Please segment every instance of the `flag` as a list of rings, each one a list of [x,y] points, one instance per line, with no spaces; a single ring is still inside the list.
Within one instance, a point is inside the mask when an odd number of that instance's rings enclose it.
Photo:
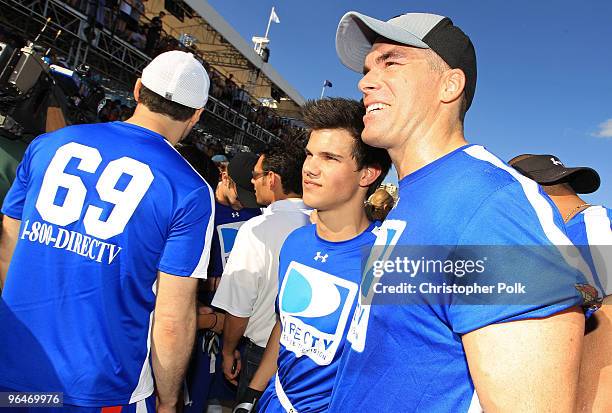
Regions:
[[[331,89],[332,85],[332,82],[328,80],[325,80],[323,87],[330,87]]]
[[[280,19],[279,18],[275,12],[274,6],[271,11],[270,20],[276,23],[280,23]]]

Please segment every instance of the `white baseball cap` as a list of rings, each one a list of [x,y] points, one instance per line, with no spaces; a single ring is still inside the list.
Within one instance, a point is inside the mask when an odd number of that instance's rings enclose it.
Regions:
[[[145,67],[142,73],[141,82],[145,87],[168,100],[196,109],[203,108],[207,101],[210,83],[209,76],[201,63],[195,59],[192,54],[180,51],[168,51],[157,56]]]

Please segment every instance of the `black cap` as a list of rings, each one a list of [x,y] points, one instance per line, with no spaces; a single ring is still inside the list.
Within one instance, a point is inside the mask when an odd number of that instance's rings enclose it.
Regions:
[[[477,76],[477,69],[475,49],[469,37],[447,17],[426,13],[408,13],[394,17],[386,21],[379,20],[357,12],[352,11],[345,14],[339,23],[336,35],[336,47],[339,58],[344,65],[357,72],[362,73],[365,59],[376,39],[382,37],[406,45],[425,49],[429,48],[437,54],[452,68],[458,68],[464,72],[466,79],[464,91],[467,102],[467,109],[471,104],[475,93]]]
[[[259,157],[252,153],[246,152],[242,152],[236,154],[230,161],[228,165],[228,174],[232,180],[236,183],[238,199],[243,206],[247,208],[258,208],[259,206],[256,199],[254,186],[251,182],[252,176],[252,172],[257,162]]]
[[[509,164],[522,174],[542,185],[553,185],[563,183],[568,183],[576,193],[588,194],[596,191],[600,185],[600,178],[598,174],[594,169],[587,167],[576,167],[568,168],[555,155],[542,155],[524,154],[516,157],[509,161]]]

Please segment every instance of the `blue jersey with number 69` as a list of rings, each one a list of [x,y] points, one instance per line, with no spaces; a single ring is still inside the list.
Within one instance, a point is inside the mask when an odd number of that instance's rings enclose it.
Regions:
[[[210,187],[162,136],[145,128],[122,122],[73,126],[41,136],[31,143],[17,171],[17,177],[4,202],[2,213],[22,222],[0,302],[0,386],[19,391],[64,392],[64,403],[80,406],[108,406],[132,403],[145,398],[153,392],[150,358],[151,323],[155,301],[155,284],[158,270],[176,276],[205,278],[213,227],[214,199]]]

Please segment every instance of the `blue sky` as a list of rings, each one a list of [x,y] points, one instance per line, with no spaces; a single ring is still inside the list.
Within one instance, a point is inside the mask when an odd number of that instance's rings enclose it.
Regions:
[[[506,161],[519,153],[551,153],[556,155],[568,166],[589,166],[598,171],[602,179],[602,186],[595,194],[582,196],[586,201],[612,206],[612,2],[605,0],[582,2],[561,0],[539,1],[426,1],[270,0],[207,0],[249,42],[253,35],[263,36],[271,8],[274,4],[281,23],[272,25],[270,32],[271,65],[297,90],[306,98],[318,98],[325,78],[333,82],[333,87],[326,90],[326,95],[361,98],[356,86],[360,76],[342,66],[336,55],[334,39],[338,21],[346,11],[355,10],[384,20],[406,12],[429,12],[448,16],[469,35],[475,45],[478,63],[478,82],[474,102],[467,115],[465,131],[468,141],[482,144]]]

